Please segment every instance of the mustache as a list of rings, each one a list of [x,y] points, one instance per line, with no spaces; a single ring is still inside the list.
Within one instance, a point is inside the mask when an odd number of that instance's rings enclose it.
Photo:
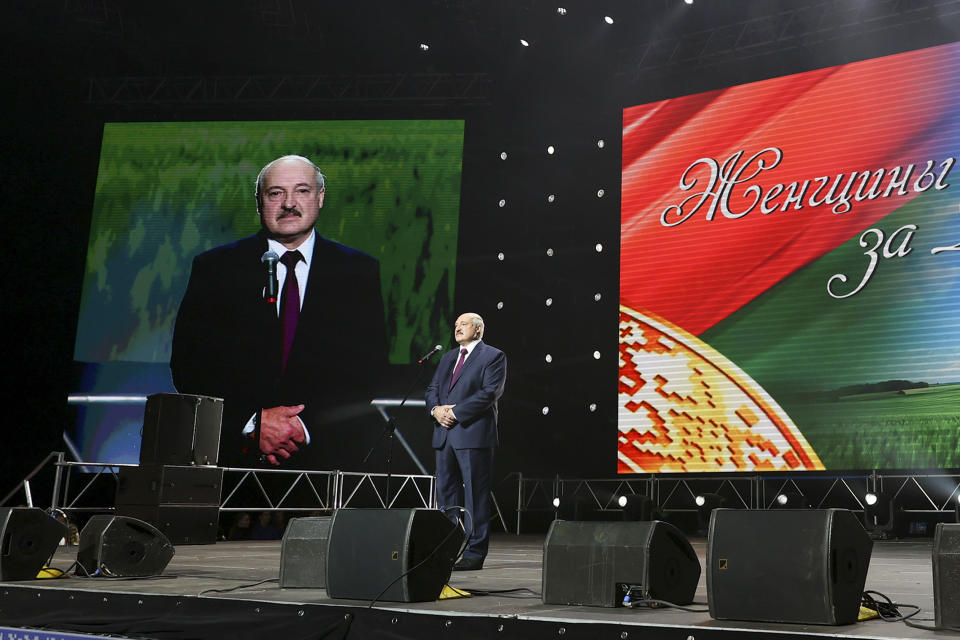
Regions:
[[[278,215],[276,219],[279,221],[291,216],[303,217],[303,214],[299,210],[295,209],[286,209],[281,211]]]

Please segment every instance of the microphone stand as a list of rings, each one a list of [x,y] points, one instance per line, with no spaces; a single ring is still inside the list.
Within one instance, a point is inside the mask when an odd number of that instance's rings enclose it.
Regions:
[[[386,498],[385,502],[386,508],[390,508],[391,500],[390,502],[392,470],[392,455],[394,438],[394,434],[396,427],[396,419],[391,415],[386,422],[377,440],[373,445],[364,458],[361,464],[365,465],[370,457],[377,448],[382,440],[386,437],[388,442],[387,449],[387,467]],[[403,407],[416,386],[424,369],[423,365],[429,358],[418,362],[417,373],[397,408],[398,409]]]

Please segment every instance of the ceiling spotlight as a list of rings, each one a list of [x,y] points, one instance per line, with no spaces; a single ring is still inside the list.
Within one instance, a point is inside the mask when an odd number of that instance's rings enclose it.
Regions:
[[[591,403],[588,407],[589,411],[591,412],[595,412],[597,408],[597,404],[595,403]]]
[[[596,301],[600,301],[602,297],[602,294],[598,292],[594,294],[594,300]]]
[[[504,306],[504,305],[503,301],[498,301],[497,305],[496,305],[498,310],[502,310]]]
[[[501,160],[505,160],[507,159],[508,155],[506,151],[502,151],[500,154],[500,158]]]
[[[541,411],[544,416],[548,415],[550,410],[548,406],[544,406]]]
[[[703,507],[706,502],[706,498],[702,495],[697,495],[695,498],[695,502],[698,507]]]
[[[567,11],[564,7],[558,7],[557,10],[556,10],[559,15],[566,15]]]
[[[545,362],[547,363],[551,363],[553,359],[551,354],[546,354],[545,357]]]
[[[501,199],[498,204],[498,206],[502,208],[504,207],[506,203],[505,199]]]
[[[529,47],[529,42],[526,40],[521,38],[520,41],[521,45],[525,47]]]
[[[603,139],[599,139],[597,142],[597,144],[598,148],[603,149],[605,146],[605,142]]]
[[[552,298],[547,298],[545,301],[545,305],[548,307],[550,307],[551,306],[553,302]]]
[[[501,253],[498,253],[497,257],[499,261],[503,261],[505,259],[505,255],[503,252],[499,252]]]
[[[429,45],[425,43],[421,43],[419,46],[420,50],[425,52],[429,50]]]
[[[595,248],[596,252],[600,253],[603,249],[603,245],[601,243],[597,243],[595,246]]]
[[[551,203],[555,201],[555,197],[556,198],[554,194],[549,194],[547,198],[547,201]]]
[[[612,25],[614,23],[614,19],[610,16],[604,16],[604,20],[608,25]]]
[[[593,354],[594,359],[600,359],[601,355],[599,351],[594,351]]]
[[[620,495],[618,499],[618,506],[622,508],[626,507],[628,501],[626,495]]]
[[[555,148],[553,145],[549,145],[547,148],[547,153],[552,155],[553,154],[555,153]]]
[[[787,495],[785,494],[779,494],[776,499],[778,504],[782,506],[788,505],[787,504],[789,500]]]
[[[554,254],[554,250],[552,248],[548,248],[546,251],[546,255],[551,258]]]
[[[865,495],[865,501],[868,506],[872,506],[876,504],[878,500],[878,496],[874,493],[870,492]]]
[[[603,189],[599,189],[597,192],[597,196],[598,198],[602,198],[605,194],[605,190]]]
[[[684,0],[684,3],[688,5],[692,5],[694,2],[694,0]]]
[[[559,508],[561,502],[559,497],[554,497],[552,501],[552,504],[554,508]]]

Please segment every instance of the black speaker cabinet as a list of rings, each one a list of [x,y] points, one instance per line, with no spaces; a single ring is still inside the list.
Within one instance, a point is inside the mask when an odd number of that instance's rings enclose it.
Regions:
[[[109,515],[94,515],[81,531],[77,556],[78,574],[90,576],[127,577],[160,575],[174,555],[174,548],[163,534],[149,523],[129,517]]]
[[[176,504],[219,505],[224,469],[219,467],[178,466],[150,464],[142,464],[138,467],[121,467],[119,471],[115,504],[147,505]]]
[[[145,410],[140,455],[140,464],[195,465],[217,465],[223,405],[223,399],[202,396],[168,393],[159,393],[148,396]]]
[[[61,539],[68,535],[68,527],[37,508],[0,508],[0,567],[0,580],[5,581],[28,580],[36,579],[37,575],[56,550]]]
[[[439,511],[428,509],[339,509],[332,517],[327,559],[327,592],[330,597],[369,600],[375,599],[397,602],[419,602],[436,600],[448,580],[463,538],[463,531]]]
[[[182,505],[178,504],[144,505],[117,504],[116,514],[144,521],[159,529],[173,545],[206,544],[215,544],[217,535],[219,510],[218,505]]]
[[[950,524],[938,523],[936,526],[932,554],[935,625],[941,628],[945,627],[960,628],[960,524]]]
[[[749,510],[715,509],[711,518],[708,537],[707,564],[707,585],[710,616],[719,619],[837,625],[854,623],[857,619],[873,544],[858,518],[848,511],[841,509],[797,509]]]
[[[279,583],[282,588],[294,587],[309,588],[326,588],[326,578],[328,545],[332,516],[312,517],[294,518],[289,521],[282,541]]]
[[[686,537],[674,526],[661,521],[625,522],[590,522],[555,520],[551,525],[544,544],[542,582],[542,596],[544,604],[579,605],[614,607],[620,605],[627,590],[633,588],[645,597],[685,605],[693,601],[701,570],[700,562]]]

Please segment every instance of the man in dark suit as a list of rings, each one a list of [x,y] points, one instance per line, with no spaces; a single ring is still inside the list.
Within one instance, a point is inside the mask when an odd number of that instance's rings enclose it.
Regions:
[[[453,568],[457,570],[481,570],[488,549],[493,453],[498,444],[498,401],[504,390],[506,374],[506,358],[503,352],[483,342],[484,322],[477,313],[465,313],[456,320],[454,331],[459,347],[444,354],[426,391],[426,405],[434,422],[432,444],[436,452],[437,499],[441,510],[462,505],[469,513],[468,524],[472,522],[472,530],[462,557]]]
[[[375,395],[377,382],[386,364],[387,349],[378,262],[368,255],[319,236],[314,229],[325,194],[325,178],[315,164],[301,156],[283,156],[265,166],[257,178],[256,197],[262,228],[258,234],[200,254],[194,260],[189,283],[177,316],[170,364],[175,386],[181,392],[224,398],[220,465],[254,464],[258,459],[293,468],[340,468],[360,461],[342,460],[343,444],[357,440],[336,431],[345,419],[369,411],[369,399]],[[270,302],[265,299],[267,276],[261,256],[273,250],[281,260],[276,266],[279,300]]]

